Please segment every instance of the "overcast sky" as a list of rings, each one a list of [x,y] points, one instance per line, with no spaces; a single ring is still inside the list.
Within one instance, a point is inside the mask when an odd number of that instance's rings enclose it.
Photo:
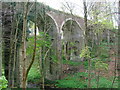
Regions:
[[[66,2],[70,4],[69,5],[74,9],[72,11],[74,12],[72,13],[80,16],[83,17],[83,0],[38,0],[36,1],[41,2],[47,5],[48,5],[53,8],[59,10],[67,12],[71,11],[66,9],[65,9],[64,5],[66,5],[67,6]],[[88,2],[102,2],[106,1],[111,2],[118,2],[118,0],[85,0]],[[14,1],[19,2],[25,2],[29,0],[3,0],[1,1],[5,1],[9,2],[13,1],[16,2]],[[31,0],[29,1],[33,1],[33,2],[37,0]]]
[[[58,10],[70,12],[66,9],[65,9],[64,5],[68,6],[67,5],[66,2],[70,4],[69,5],[73,8],[73,14],[79,15],[79,16],[83,17],[83,0],[38,0],[36,1],[41,2],[47,5],[48,5],[53,8]],[[90,1],[94,2],[98,1],[101,2],[106,0],[87,0],[85,1],[92,2]],[[116,1],[117,3],[118,0],[107,0],[105,1],[111,2],[115,2]]]
[[[64,10],[64,11],[68,11],[69,12],[67,9],[65,9],[65,7],[64,7],[65,4],[67,6],[66,2],[69,3],[70,6],[73,7],[73,13],[77,15],[83,16],[83,14],[82,14],[83,12],[82,11],[83,11],[83,3],[82,0],[37,0],[38,2],[43,2],[44,4],[48,5],[53,8],[58,10],[61,10],[62,11]],[[82,13],[81,13],[82,12]]]

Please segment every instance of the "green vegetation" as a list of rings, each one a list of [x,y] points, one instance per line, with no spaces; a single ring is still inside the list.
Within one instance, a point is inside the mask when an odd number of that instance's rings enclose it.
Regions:
[[[104,3],[100,2],[95,3],[92,2],[88,3],[83,0],[83,5],[84,19],[74,15],[76,6],[72,3],[66,2],[66,6],[64,3],[63,11],[54,10],[48,6],[41,3],[16,3],[18,2],[10,3],[3,3],[2,18],[3,22],[1,22],[3,29],[0,33],[0,38],[2,38],[0,44],[0,71],[2,74],[0,72],[0,90],[4,88],[16,88],[23,87],[21,88],[33,87],[31,88],[38,87],[43,89],[50,88],[94,88],[116,88],[120,86],[116,83],[120,84],[119,75],[120,72],[119,67],[120,67],[119,56],[120,53],[115,51],[120,51],[118,47],[118,39],[116,39],[119,35],[118,31],[120,23],[117,25],[115,21],[120,21],[120,20],[114,20],[117,19],[115,15],[112,15],[114,10],[120,11],[112,6],[117,4],[108,3],[106,0]],[[116,29],[115,25],[119,26]],[[66,11],[70,12],[69,15]],[[119,4],[118,9],[120,8]],[[118,56],[118,58],[115,57]]]
[[[40,77],[41,77],[39,68],[36,68],[39,66],[35,65],[37,66],[33,66],[30,71],[28,75],[28,82],[39,82],[40,81]]]
[[[86,85],[85,81],[81,81],[83,80],[79,77],[75,76],[69,76],[61,80],[58,80],[56,86],[59,88],[83,88],[87,87],[87,83]]]
[[[105,61],[109,61],[109,52],[110,48],[108,44],[109,43],[103,42],[101,42],[100,45],[95,46],[92,50],[91,53],[91,57],[94,58],[98,58],[105,62]],[[111,45],[113,44],[112,42]]]
[[[105,61],[109,59],[109,52],[108,54],[109,49],[108,44],[104,42],[100,42],[102,43],[91,50],[91,48],[89,47],[84,48],[81,52],[80,57],[82,57],[86,58],[86,57],[91,59],[91,69],[92,71],[96,70],[96,72],[99,72],[101,70],[108,70],[108,65]],[[55,84],[56,87],[61,88],[87,88],[88,78],[88,73],[82,72],[77,72],[79,73],[69,74],[68,75],[68,76],[61,80],[53,81],[45,79],[45,83],[46,85],[50,85]],[[39,34],[42,36],[38,37],[37,38],[37,50],[38,50],[36,54],[36,63],[35,61],[28,75],[28,82],[30,82],[39,83],[40,81],[41,76],[40,72],[39,63],[39,47],[44,45],[49,48],[50,44],[49,39],[50,41],[50,37],[48,35],[48,40],[40,40],[41,37],[44,37],[44,33],[42,32]],[[101,76],[99,76],[99,88],[110,88],[112,85],[112,80],[109,79],[105,77]],[[67,64],[73,66],[79,66],[83,64],[85,69],[88,69],[88,63],[87,58],[84,62],[78,61],[79,62],[69,60],[65,60],[63,57],[63,64]],[[29,37],[28,40],[27,54],[30,59],[30,54],[32,54],[33,47],[34,41],[34,37]],[[92,78],[91,81],[91,88],[97,88],[97,81],[98,75],[96,75],[93,73],[91,73]],[[57,60],[55,56],[53,54],[51,57],[53,61],[53,63],[57,63]],[[115,88],[117,87],[117,83],[115,83],[113,87]],[[97,52],[96,54],[96,50],[97,48]]]
[[[94,48],[92,51],[90,47],[87,47],[83,49],[81,55],[80,53],[80,57],[86,57],[91,58],[91,68],[93,70],[99,71],[100,70],[108,70],[108,64],[104,62],[106,62],[106,61],[109,57],[108,50],[109,52],[109,46],[108,48],[107,43],[103,42],[100,45],[96,46],[95,50]],[[61,80],[53,81],[45,79],[45,83],[46,85],[50,85],[55,84],[56,87],[61,88],[87,88],[88,78],[88,73],[82,72],[77,72],[79,73],[70,74],[72,75],[68,74],[68,76]],[[39,51],[35,54],[37,54],[36,61],[33,65],[28,75],[28,82],[30,82],[39,83],[40,81],[40,76],[41,78],[40,72],[39,63],[38,65],[39,61],[39,58],[37,58],[39,55]],[[99,88],[110,88],[112,85],[112,81],[109,79],[105,77],[99,76]],[[67,64],[73,66],[79,66],[83,64],[85,69],[88,69],[88,61],[86,60],[83,62],[79,61],[77,62],[69,60],[67,60],[63,59],[63,64]],[[32,54],[32,50],[33,44],[31,43],[34,43],[34,38],[32,37],[30,37],[28,38],[29,42],[28,41],[29,48],[28,46],[27,51],[28,55]],[[91,88],[97,88],[97,80],[98,76],[93,73],[91,73],[92,78],[91,81]],[[43,41],[39,39],[37,42],[37,48],[38,46],[37,50],[39,50],[39,47],[43,45],[49,46],[49,41]],[[57,63],[57,61],[56,57],[52,56],[51,56],[54,63]],[[115,88],[117,87],[117,83],[115,83],[113,87]],[[97,52],[99,53],[96,53],[96,47],[97,48],[99,47],[98,51]],[[41,31],[41,35],[43,36],[44,35]],[[39,38],[38,36],[37,38]],[[90,56],[91,54],[91,57]]]
[[[112,88],[112,81],[111,81],[108,79],[104,77],[100,77],[99,83],[99,87],[98,88]],[[92,79],[91,84],[92,82],[92,88],[97,88],[97,81],[96,79]],[[118,85],[117,80],[116,82],[113,87],[113,88],[117,88],[118,87],[117,83]]]
[[[40,42],[42,41],[38,38],[40,37],[37,37],[37,46],[36,50],[37,50],[35,59],[36,59],[34,63],[33,62],[33,66],[32,66],[28,75],[28,82],[39,82],[40,80],[41,74],[40,76],[40,71],[39,64],[40,66],[39,61],[39,47],[41,46]],[[33,53],[33,50],[34,46],[33,48],[34,42],[34,37],[29,37],[28,40],[27,44],[28,42],[27,53],[27,57],[29,62],[30,62],[32,57],[31,57]]]
[[[8,84],[7,86],[8,82],[5,77],[6,76],[1,76],[0,79],[0,90],[3,88],[7,88]]]
[[[67,77],[61,80],[57,80],[57,83],[55,85],[59,88],[87,88],[87,82],[88,84],[87,76],[88,78],[88,73],[82,72],[80,73],[75,73],[74,75],[70,75]],[[100,77],[99,86],[99,88],[111,88],[112,84],[112,82],[111,81],[104,77]],[[91,85],[92,87],[90,88],[97,88],[97,79],[93,78],[91,80]],[[117,88],[117,80],[116,82],[113,88]],[[92,76],[97,77],[93,74],[92,72]]]
[[[67,64],[73,66],[77,66],[82,64],[82,62],[80,60],[79,62],[68,60],[63,60],[63,64]]]

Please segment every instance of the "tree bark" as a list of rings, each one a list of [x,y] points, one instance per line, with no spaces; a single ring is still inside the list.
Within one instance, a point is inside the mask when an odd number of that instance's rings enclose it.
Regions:
[[[118,13],[119,11],[118,16],[118,60],[117,65],[118,77],[118,88],[120,88],[120,0],[119,0],[118,5]]]
[[[8,81],[8,75],[10,67],[9,69],[9,63],[8,63],[10,60],[10,49],[11,45],[10,47],[11,40],[10,42],[11,36],[12,27],[11,23],[12,25],[13,15],[13,11],[11,7],[11,3],[9,1],[8,3],[2,2],[2,26],[3,34],[2,32],[3,36],[2,34],[3,38],[3,44],[2,42],[3,48],[3,58],[2,58],[4,65],[5,76]]]
[[[36,1],[35,4],[35,20],[34,33],[34,46],[32,59],[29,66],[28,66],[25,76],[25,82],[27,82],[27,77],[30,70],[35,60],[36,51],[36,47],[37,35],[36,37],[37,31],[37,18],[36,5]]]
[[[84,10],[84,16],[85,30],[85,46],[89,46],[90,45],[89,40],[89,32],[87,26],[88,26],[87,23],[87,9],[86,0],[83,0]],[[91,68],[90,70],[91,66],[91,62],[89,57],[88,60],[88,88],[92,87],[91,86],[91,74],[90,76]]]
[[[0,76],[2,76],[2,17],[0,17]],[[2,2],[0,0],[0,16],[2,16],[2,10],[1,12],[2,8]]]
[[[27,22],[27,18],[28,6],[28,2],[27,2],[25,3],[24,4],[24,9],[23,22],[23,29],[22,42],[22,58],[23,64],[22,69],[23,67],[23,72],[22,75],[23,73],[22,78],[22,88],[24,88],[25,90],[26,86],[26,32]]]
[[[19,19],[15,21],[17,22],[15,23],[16,25],[14,38],[13,47],[13,54],[14,52],[12,63],[13,61],[12,74],[12,87],[16,86],[15,85],[15,71],[17,59],[16,56],[17,58],[17,39],[18,31]]]

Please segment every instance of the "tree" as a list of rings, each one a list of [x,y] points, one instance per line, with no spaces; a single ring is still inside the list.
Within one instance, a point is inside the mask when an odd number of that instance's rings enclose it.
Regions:
[[[22,41],[22,55],[23,67],[22,65],[23,70],[22,81],[22,88],[26,88],[26,34],[27,20],[28,6],[28,2],[27,2],[25,3],[24,4],[24,8],[23,21],[23,28]]]
[[[4,68],[5,74],[6,79],[8,80],[9,69],[11,68],[9,68],[10,56],[10,50],[11,44],[10,46],[11,40],[11,31],[13,31],[12,27],[13,13],[14,13],[11,3],[8,3],[2,2],[2,7],[3,5],[2,10],[2,36],[3,40],[2,44],[3,48],[3,56],[2,60],[4,64]]]
[[[92,6],[89,6],[88,14],[91,21],[89,22],[89,26],[91,27],[88,27],[90,32],[90,34],[89,32],[91,38],[90,41],[92,42],[90,42],[92,45],[91,44],[92,48],[91,47],[92,51],[94,48],[92,47],[97,47],[96,50],[97,53],[95,55],[100,58],[101,58],[101,55],[104,51],[103,50],[98,48],[99,45],[102,45],[103,41],[107,41],[109,43],[107,43],[112,49],[110,50],[114,50],[113,49],[110,45],[111,41],[114,42],[112,37],[111,37],[113,33],[111,32],[114,30],[115,30],[114,27],[114,21],[112,13],[113,13],[113,8],[111,7],[115,5],[112,5],[112,3],[105,1],[103,2],[91,2],[90,4],[90,2],[88,3]],[[106,52],[109,53],[109,50]],[[113,81],[114,83],[115,78]],[[99,73],[98,76],[100,76]],[[117,31],[113,31],[115,32]],[[99,83],[98,81],[97,83]],[[101,37],[102,36],[104,37]],[[98,80],[99,82],[99,79]]]
[[[117,65],[118,77],[118,88],[120,88],[120,0],[119,0],[118,5],[118,21],[119,19],[118,24],[118,60]]]
[[[111,31],[113,28],[113,20],[114,22],[113,17],[112,13],[111,15],[110,13],[114,12],[112,10],[112,5],[113,7],[112,3],[105,1],[103,2],[89,2],[90,5],[87,7],[89,7],[88,12],[88,16],[90,19],[91,20],[88,26],[89,26],[89,27],[91,35],[90,36],[91,40],[91,44],[93,44],[90,46],[94,47],[96,45],[100,45],[100,43],[101,41],[106,39],[108,43],[110,43],[111,35],[110,29]],[[104,38],[102,37],[103,35],[104,37]],[[91,28],[92,26],[92,29],[90,29]]]
[[[87,48],[89,45],[89,35],[88,32],[89,34],[88,27],[88,22],[87,24],[88,20],[87,13],[88,15],[87,7],[86,0],[83,1],[84,9],[84,17],[85,31],[85,47],[88,49],[90,48]],[[91,61],[89,57],[87,58],[88,60],[88,88],[92,87],[91,86],[91,77],[90,72],[91,74],[91,68],[90,70],[91,66]]]
[[[0,19],[0,78],[2,75],[2,17]],[[0,2],[0,8],[2,11],[2,2]],[[0,16],[2,16],[1,14],[3,13],[0,13]]]
[[[25,83],[27,80],[28,74],[35,60],[36,52],[36,47],[37,35],[36,36],[37,32],[37,17],[36,4],[36,0],[35,3],[35,19],[34,32],[35,32],[34,35],[34,46],[32,59],[26,71],[25,78]]]
[[[3,6],[2,4],[2,38],[3,36],[2,45],[3,55],[2,60],[3,58],[3,63],[4,67],[3,67],[5,71],[5,76],[9,83],[8,82],[8,87],[15,87],[17,85],[18,88],[20,84],[18,83],[19,81],[19,66],[18,61],[19,63],[18,59],[19,61],[18,56],[18,39],[19,37],[17,36],[21,34],[19,33],[18,35],[19,28],[18,30],[18,26],[20,17],[19,18],[19,19],[18,19],[16,14],[14,13],[18,11],[17,10],[15,7],[16,3],[11,2],[7,3],[6,2],[2,2]],[[14,83],[15,82],[17,83]]]

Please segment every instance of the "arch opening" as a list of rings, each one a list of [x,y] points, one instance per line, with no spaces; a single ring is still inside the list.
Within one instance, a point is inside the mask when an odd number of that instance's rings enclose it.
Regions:
[[[71,19],[72,20],[67,20],[63,25],[61,29],[62,29],[62,44],[63,42],[62,46],[63,48],[62,47],[63,50],[64,55],[63,53],[64,56],[63,57],[67,60],[80,61],[81,60],[80,56],[80,52],[82,48],[83,44],[83,32],[79,25],[76,21]]]

